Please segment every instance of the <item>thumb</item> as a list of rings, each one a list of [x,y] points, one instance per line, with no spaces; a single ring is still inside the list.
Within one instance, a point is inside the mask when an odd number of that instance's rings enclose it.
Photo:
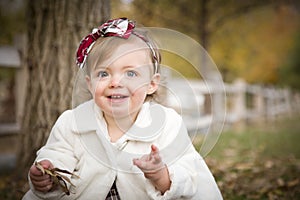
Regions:
[[[43,160],[38,163],[45,169],[52,169],[53,168],[53,164],[48,160]]]

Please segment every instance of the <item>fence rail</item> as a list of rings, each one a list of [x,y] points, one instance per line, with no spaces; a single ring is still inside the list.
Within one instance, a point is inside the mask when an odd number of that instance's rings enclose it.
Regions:
[[[188,131],[201,130],[209,127],[215,114],[212,113],[226,112],[224,121],[228,125],[240,122],[271,121],[278,119],[276,118],[291,116],[296,113],[300,113],[300,94],[287,88],[266,87],[258,85],[251,85],[240,79],[232,83],[225,83],[223,88],[216,88],[206,85],[205,82],[192,80],[190,81],[179,79],[173,79],[168,82],[167,102],[166,104],[173,108],[183,115],[183,118],[187,125]]]

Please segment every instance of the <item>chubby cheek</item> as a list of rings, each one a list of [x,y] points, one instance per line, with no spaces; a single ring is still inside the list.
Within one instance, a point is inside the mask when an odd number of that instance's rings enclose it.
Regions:
[[[99,98],[103,95],[103,91],[98,89],[97,91],[97,88],[94,92],[93,97],[94,95],[94,99],[98,99]]]
[[[147,95],[147,87],[144,86],[144,87],[135,88],[131,90],[132,101],[134,101],[134,103],[143,104],[145,99]]]
[[[100,84],[97,85],[96,84],[94,88],[93,86],[93,90],[92,94],[94,99],[97,104],[99,104],[102,98],[104,98],[105,94],[104,96],[104,92],[105,88],[100,86]]]
[[[129,91],[133,94],[138,93],[147,93],[147,89],[149,86],[149,84],[150,80],[144,79],[137,79],[139,80],[129,81],[127,82],[126,86]]]

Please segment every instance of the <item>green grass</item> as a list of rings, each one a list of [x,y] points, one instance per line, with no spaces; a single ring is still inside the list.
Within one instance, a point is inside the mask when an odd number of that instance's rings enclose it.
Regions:
[[[271,123],[267,123],[263,125],[265,126],[259,125],[258,126],[252,125],[248,126],[239,131],[235,130],[229,130],[222,133],[216,145],[212,151],[209,155],[210,156],[221,159],[224,155],[224,150],[229,149],[227,148],[239,150],[237,153],[241,156],[246,155],[243,153],[259,153],[259,156],[268,158],[272,157],[277,158],[292,156],[300,160],[300,117],[291,119],[286,119],[282,121],[278,121]],[[244,159],[242,158],[236,157],[235,159]]]
[[[233,128],[222,133],[217,143],[211,152],[205,157],[206,161],[214,175],[225,199],[299,199],[300,193],[300,124],[300,116],[292,118],[279,120],[272,122],[248,125],[237,129]],[[202,144],[203,136],[199,135],[193,142],[198,151]]]

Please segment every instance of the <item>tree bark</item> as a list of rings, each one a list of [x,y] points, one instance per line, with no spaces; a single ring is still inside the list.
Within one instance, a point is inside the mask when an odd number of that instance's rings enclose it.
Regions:
[[[53,125],[60,114],[65,110],[71,107],[72,87],[77,68],[75,61],[75,53],[80,40],[94,28],[110,17],[110,9],[109,0],[31,0],[27,2],[27,50],[24,54],[25,58],[23,63],[26,68],[28,75],[27,87],[23,118],[22,123],[22,132],[18,160],[19,175],[23,176],[27,176],[27,171],[34,159],[37,151],[46,141]]]

